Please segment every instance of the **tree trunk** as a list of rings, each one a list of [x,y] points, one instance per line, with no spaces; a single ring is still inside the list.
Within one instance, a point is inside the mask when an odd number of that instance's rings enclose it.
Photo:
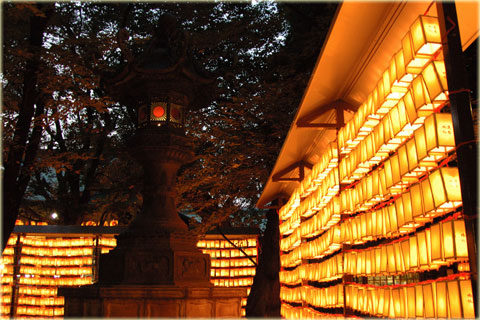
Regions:
[[[261,251],[259,255],[259,259],[253,284],[247,300],[246,313],[246,317],[260,317],[279,318],[281,305],[280,298],[280,284],[279,280],[280,262],[280,248],[279,243],[280,239],[279,224],[279,217],[275,210],[269,210],[267,213],[267,225],[263,236],[260,240]]]
[[[42,41],[49,17],[53,14],[53,9],[48,9],[45,17],[33,15],[30,19],[30,37],[29,42],[30,46],[29,51],[33,55],[31,59],[27,61],[25,70],[22,96],[22,100],[19,105],[20,109],[15,127],[13,142],[5,163],[5,169],[3,183],[3,209],[2,232],[2,253],[13,230],[21,201],[25,191],[25,178],[31,174],[31,168],[25,166],[25,159],[32,162],[38,148],[39,139],[35,136],[32,136],[29,142],[29,136],[37,101],[39,94],[37,88],[37,79],[39,71]],[[44,7],[52,5],[50,4],[36,4],[40,10]],[[42,108],[42,106],[37,106],[37,108]]]

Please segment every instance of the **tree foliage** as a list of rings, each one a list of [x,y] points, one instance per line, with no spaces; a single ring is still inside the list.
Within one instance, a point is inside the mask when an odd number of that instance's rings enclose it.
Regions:
[[[60,218],[58,223],[72,224],[91,219],[99,221],[109,216],[118,218],[127,223],[141,205],[141,171],[129,156],[125,146],[134,129],[134,113],[105,94],[101,81],[102,74],[116,70],[125,63],[117,39],[118,31],[124,27],[129,33],[127,44],[134,55],[141,52],[151,37],[160,16],[167,12],[175,16],[189,34],[191,54],[198,66],[217,80],[214,100],[188,115],[187,134],[195,139],[196,160],[182,168],[179,175],[178,207],[181,211],[195,216],[203,222],[195,226],[200,233],[229,218],[235,224],[258,223],[264,213],[253,208],[272,168],[301,98],[335,8],[333,3],[299,4],[261,2],[255,5],[247,3],[115,3],[62,2],[58,3],[3,3],[4,34],[3,53],[3,150],[5,177],[11,176],[9,186],[24,184],[24,188],[4,188],[4,200],[11,194],[23,199],[20,211],[31,219],[49,219],[47,215],[55,210]],[[19,206],[8,206],[3,216],[16,216]],[[32,79],[37,81],[31,85],[35,92],[34,97],[29,97],[30,92],[25,83]],[[24,111],[30,111],[29,121],[20,122]],[[18,142],[17,126],[23,130],[23,140]],[[39,153],[27,156],[28,146]],[[35,28],[37,19],[44,24],[43,28]],[[31,98],[30,109],[22,102]],[[21,168],[22,173],[10,169],[16,165]],[[28,43],[35,36],[36,44]],[[12,157],[14,148],[18,154]]]

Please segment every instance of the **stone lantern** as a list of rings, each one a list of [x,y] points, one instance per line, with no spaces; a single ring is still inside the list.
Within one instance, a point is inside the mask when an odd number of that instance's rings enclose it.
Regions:
[[[119,44],[127,63],[119,73],[113,76],[104,77],[104,87],[114,99],[134,109],[137,116],[137,129],[129,144],[129,150],[144,168],[143,208],[124,233],[117,236],[117,247],[100,259],[98,284],[77,289],[64,289],[65,301],[65,316],[127,317],[240,317],[241,299],[245,294],[243,289],[213,287],[210,281],[210,258],[196,247],[197,238],[189,232],[187,226],[177,213],[175,201],[176,191],[175,184],[177,172],[181,165],[194,159],[193,143],[184,133],[185,118],[188,112],[197,108],[209,99],[209,94],[214,87],[214,82],[200,75],[189,56],[187,34],[177,28],[175,18],[166,14],[161,19],[154,36],[141,55],[134,57],[125,43],[128,34],[123,30],[119,33]]]

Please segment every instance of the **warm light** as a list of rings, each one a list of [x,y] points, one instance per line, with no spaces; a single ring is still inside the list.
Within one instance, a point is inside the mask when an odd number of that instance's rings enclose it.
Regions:
[[[413,50],[417,56],[420,56],[428,58],[434,55],[442,46],[441,41],[442,43],[438,19],[439,18],[428,16],[421,16],[415,20],[410,29],[411,37],[412,38]]]
[[[433,113],[433,112],[439,105],[438,103],[434,104],[431,99],[428,92],[422,75],[417,76],[412,82],[412,90],[414,101],[415,107],[417,111],[417,115],[420,117],[424,117],[428,116]]]
[[[430,185],[432,189],[434,204],[437,210],[444,211],[449,211],[462,205],[462,201],[461,194],[459,177],[458,172],[458,168],[452,167],[443,167],[429,174]]]
[[[446,74],[445,65],[443,61],[433,61],[428,64],[422,72],[422,76],[425,82],[426,88],[431,99],[436,105],[444,102],[448,100],[448,95]]]
[[[463,314],[462,317],[465,318],[475,318],[474,306],[473,295],[472,289],[471,280],[467,279],[469,280],[459,280],[460,289],[462,305]]]
[[[427,138],[426,141],[426,149],[429,155],[433,157],[437,161],[445,157],[445,154],[455,149],[455,143],[453,126],[451,114],[445,113],[436,113],[425,119],[425,133]]]
[[[405,66],[408,73],[413,74],[419,74],[422,70],[424,66],[428,63],[429,59],[421,56],[417,56],[414,50],[411,34],[409,31],[402,40],[402,47],[404,58]]]
[[[461,302],[460,298],[459,285],[457,280],[453,280],[455,281],[448,281],[447,283],[448,297],[448,309],[450,313],[449,317],[456,319],[462,318],[462,313]]]
[[[408,72],[406,67],[405,60],[404,52],[405,51],[401,50],[395,54],[396,77],[395,85],[399,86],[400,87],[408,87],[412,80],[415,78],[416,74],[410,73]]]
[[[468,258],[468,249],[466,235],[465,224],[464,220],[456,220],[454,221],[453,221],[455,248],[455,257],[460,260],[467,260]]]

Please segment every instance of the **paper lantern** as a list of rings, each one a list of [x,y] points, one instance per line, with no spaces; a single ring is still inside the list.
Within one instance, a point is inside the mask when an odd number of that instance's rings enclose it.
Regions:
[[[426,88],[428,92],[430,98],[436,106],[441,104],[448,100],[448,95],[446,74],[445,65],[443,61],[433,61],[428,64],[422,72],[422,76],[425,82]]]
[[[460,260],[464,260],[468,259],[468,249],[466,235],[465,224],[464,220],[454,220],[453,222],[454,234],[455,240],[454,238],[455,246],[455,255],[456,259]]]
[[[408,116],[409,122],[409,126],[406,128],[413,130],[413,131],[421,127],[424,121],[424,116],[420,116],[417,112],[413,92],[412,90],[408,90],[402,100],[400,100],[399,105],[400,107],[402,103],[403,103],[405,107],[405,110]]]
[[[415,313],[416,308],[415,289],[415,287],[407,287],[405,288],[401,288],[403,292],[401,296],[402,308],[403,313],[402,313],[401,317],[412,318],[416,317],[416,311]]]
[[[417,72],[416,73],[412,73],[407,70],[407,67],[405,62],[405,58],[404,51],[400,49],[395,55],[396,77],[395,85],[401,87],[408,87],[420,70],[413,70]],[[406,45],[408,45],[407,42]]]
[[[404,267],[404,271],[406,272],[410,271],[411,266],[410,261],[410,244],[408,239],[401,241],[400,244],[402,255]]]
[[[452,167],[443,167],[429,174],[429,180],[433,195],[434,204],[437,210],[444,212],[457,208],[462,205],[460,182],[458,172],[458,168]]]
[[[421,231],[416,234],[418,253],[418,257],[419,267],[423,269],[428,269],[428,257],[427,250],[428,252],[427,246],[426,231]],[[412,258],[412,254],[410,257]]]
[[[405,266],[402,254],[401,246],[400,243],[397,242],[393,244],[395,255],[396,271],[404,273],[405,271]]]
[[[406,146],[408,161],[408,169],[409,173],[405,175],[405,178],[409,180],[410,181],[418,181],[418,178],[428,171],[427,167],[420,166],[417,153],[416,144],[415,138],[408,140],[405,146]]]
[[[385,273],[388,271],[387,267],[388,261],[387,263],[389,256],[388,258],[387,250],[387,246],[382,246],[381,248],[381,252],[380,271],[381,273]]]
[[[443,223],[435,225],[435,228],[441,229],[442,241],[441,240],[442,246],[442,254],[444,259],[447,260],[454,260],[456,256],[455,253],[455,243],[453,225],[453,221],[448,221]],[[432,225],[432,229],[433,231],[433,227]]]
[[[462,317],[465,318],[475,318],[474,305],[472,288],[472,284],[470,279],[466,280],[459,280],[459,284],[460,288],[462,305],[463,314]]]
[[[442,46],[442,42],[438,18],[430,16],[421,16],[416,19],[410,28],[411,39],[412,41],[413,50],[416,56],[428,58],[432,57]]]
[[[445,113],[435,113],[425,119],[426,150],[429,155],[434,157],[437,161],[445,157],[445,154],[455,149],[455,145],[454,132],[451,114]]]
[[[429,60],[428,56],[427,58],[419,55],[417,56],[414,50],[411,34],[412,33],[408,32],[407,33],[402,40],[402,49],[404,58],[405,68],[408,73],[413,74],[419,74],[427,63]]]
[[[401,308],[400,288],[393,288],[392,290],[392,294],[394,313],[394,317],[397,318],[404,317],[404,313]]]
[[[427,318],[434,318],[435,316],[435,308],[434,291],[433,293],[434,287],[434,283],[430,283],[422,285],[423,292],[424,308],[424,317]]]
[[[442,264],[444,261],[442,253],[442,238],[441,225],[439,224],[433,224],[430,229],[431,243],[432,245],[431,250],[432,256],[431,254],[431,259],[433,263]],[[453,238],[452,240],[452,252],[453,250]]]
[[[436,315],[437,318],[447,318],[448,314],[447,309],[448,304],[447,303],[447,289],[446,282],[442,281],[438,281],[437,283],[436,281],[436,293],[435,297]]]
[[[459,285],[458,280],[455,280],[451,281],[447,281],[448,303],[449,317],[454,318],[462,318],[462,309],[459,289]]]
[[[397,272],[396,263],[395,251],[393,245],[386,245],[387,249],[388,263],[388,273],[393,274],[394,274]]]
[[[424,117],[428,116],[433,113],[438,104],[434,104],[430,97],[428,92],[424,81],[422,75],[417,76],[412,82],[412,91],[416,110],[419,117]]]
[[[403,146],[399,147],[397,151],[399,163],[399,170],[401,179],[403,180],[405,179],[405,175],[408,174],[409,170],[409,165],[408,161],[406,145],[401,145]]]
[[[424,179],[426,180],[421,181],[420,186],[421,186],[423,205],[423,210],[426,218],[431,217],[432,217],[436,215],[434,200],[432,192],[431,184],[429,179]],[[417,221],[421,221],[418,219],[417,217]],[[425,220],[429,222],[429,219]]]

